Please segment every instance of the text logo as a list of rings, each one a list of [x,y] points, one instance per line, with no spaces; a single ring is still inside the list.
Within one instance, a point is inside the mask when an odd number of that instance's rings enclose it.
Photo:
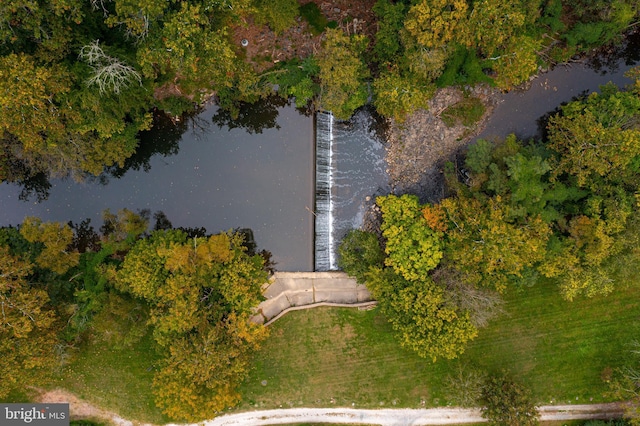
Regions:
[[[69,426],[69,403],[63,403],[41,404],[25,403],[14,403],[8,404],[4,403],[0,403],[0,426]]]

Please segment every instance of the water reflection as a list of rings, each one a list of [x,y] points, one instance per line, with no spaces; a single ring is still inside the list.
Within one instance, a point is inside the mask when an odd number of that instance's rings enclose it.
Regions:
[[[77,182],[70,179],[32,180],[26,191],[16,184],[4,183],[0,185],[0,225],[19,224],[28,216],[38,216],[44,220],[67,222],[91,218],[93,223],[100,223],[102,212],[106,209],[117,211],[124,208],[134,211],[140,209],[161,210],[167,214],[158,227],[180,227],[195,235],[204,231],[214,233],[239,227],[252,229],[259,244],[273,252],[279,269],[293,271],[309,271],[313,269],[313,218],[308,208],[313,205],[313,120],[287,105],[276,112],[277,126],[264,127],[260,135],[251,134],[240,125],[231,130],[220,129],[212,124],[211,117],[217,114],[217,107],[210,105],[198,115],[176,122],[156,113],[154,129],[141,135],[141,148],[122,168],[112,167],[99,177]],[[39,202],[23,202],[29,193]]]
[[[45,174],[40,172],[34,175],[29,175],[22,180],[17,182],[22,188],[19,196],[19,200],[24,201],[34,200],[37,202],[41,202],[47,200],[50,194],[51,184],[49,180]]]
[[[266,129],[281,129],[277,121],[279,108],[289,105],[289,101],[278,96],[272,96],[253,103],[240,103],[237,112],[237,117],[233,117],[230,111],[226,110],[220,109],[213,115],[212,122],[220,128],[235,129],[243,129],[250,134],[261,134]]]
[[[633,65],[640,62],[640,31],[636,30],[628,35],[618,43],[614,43],[596,50],[586,61],[586,65],[593,70],[598,72],[602,75],[609,73],[614,73],[618,72],[621,66],[626,66]]]
[[[195,133],[206,130],[208,123],[198,115],[199,110],[192,114],[186,114],[178,119],[169,116],[161,111],[153,111],[153,124],[151,129],[140,133],[139,138],[139,144],[134,154],[126,160],[122,167],[116,165],[106,168],[104,173],[95,179],[98,183],[105,184],[109,183],[109,177],[121,178],[130,170],[150,172],[151,168],[151,158],[157,155],[163,157],[178,155],[180,141],[183,135],[191,128]]]

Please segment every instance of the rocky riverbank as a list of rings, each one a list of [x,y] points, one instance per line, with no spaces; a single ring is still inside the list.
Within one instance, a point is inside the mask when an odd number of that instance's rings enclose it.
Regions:
[[[483,128],[498,102],[500,92],[484,84],[471,88],[462,89],[451,87],[440,89],[430,101],[428,110],[420,110],[409,116],[403,124],[391,121],[387,137],[386,158],[392,191],[396,195],[408,193],[418,195],[423,202],[436,202],[444,196],[443,166],[446,162],[452,160],[460,149],[465,147]],[[451,127],[442,119],[442,113],[451,107],[461,102],[466,98],[478,98],[484,107],[484,112],[479,120],[469,127],[459,122]]]
[[[451,87],[439,89],[429,102],[428,110],[419,110],[409,116],[402,124],[390,119],[386,135],[386,153],[387,171],[390,181],[391,192],[397,195],[412,194],[419,196],[422,202],[437,202],[445,196],[445,190],[443,169],[446,162],[454,160],[458,152],[466,147],[483,129],[500,100],[500,91],[485,85],[462,89]],[[449,126],[443,119],[442,115],[450,107],[470,98],[477,98],[485,108],[481,117],[471,125],[466,125],[460,122]],[[371,206],[365,215],[363,230],[380,234],[381,214],[374,200],[370,199]]]

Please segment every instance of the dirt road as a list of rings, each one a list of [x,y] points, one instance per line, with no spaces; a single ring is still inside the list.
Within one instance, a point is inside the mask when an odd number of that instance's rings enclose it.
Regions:
[[[253,426],[302,423],[362,424],[388,426],[409,426],[475,423],[483,422],[479,409],[445,408],[421,409],[365,409],[343,408],[296,408],[245,412],[225,415],[200,423],[206,426]],[[542,420],[601,419],[620,418],[623,412],[621,405],[616,403],[607,404],[539,406]],[[41,394],[38,402],[70,402],[71,417],[75,419],[101,419],[118,426],[126,426],[141,425],[119,417],[115,413],[106,411],[78,398],[66,391],[59,389]]]
[[[253,426],[298,423],[372,424],[386,426],[407,426],[456,424],[484,422],[479,409],[446,408],[424,409],[385,409],[377,410],[338,408],[297,408],[291,409],[256,411],[220,416],[203,424],[207,426]],[[542,421],[553,420],[590,419],[602,419],[619,418],[622,414],[622,408],[617,404],[568,405],[547,406],[539,407]]]

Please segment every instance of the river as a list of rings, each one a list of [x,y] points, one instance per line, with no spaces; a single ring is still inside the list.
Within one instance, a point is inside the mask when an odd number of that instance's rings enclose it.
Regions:
[[[316,126],[312,115],[305,115],[283,101],[271,100],[242,108],[239,118],[235,120],[212,104],[184,122],[174,122],[158,115],[153,130],[142,134],[140,149],[124,168],[112,167],[100,176],[80,183],[67,179],[40,182],[30,194],[24,187],[6,183],[0,184],[0,226],[21,224],[25,216],[37,216],[47,221],[79,222],[88,217],[97,228],[101,225],[101,214],[106,208],[114,212],[120,209],[163,211],[175,227],[204,227],[211,233],[238,228],[251,228],[259,249],[268,249],[273,255],[276,269],[283,271],[333,270],[337,268],[336,250],[341,237],[351,228],[360,226],[370,196],[387,193],[389,189],[384,160],[384,144],[374,130],[376,123],[366,109],[358,112],[349,122],[339,122],[324,114],[319,114]],[[560,66],[535,78],[528,90],[504,94],[479,138],[501,138],[512,132],[523,138],[539,135],[541,118],[561,104],[610,81],[620,85],[631,83],[622,74],[640,59],[640,37],[636,34],[615,50],[604,52],[587,61]],[[314,171],[325,168],[325,173],[316,175]],[[323,143],[316,147],[314,140]]]
[[[516,90],[502,95],[499,103],[478,138],[503,138],[512,133],[523,139],[540,136],[544,117],[562,104],[571,101],[574,97],[600,90],[599,86],[612,82],[620,87],[633,83],[623,74],[640,61],[640,32],[636,32],[614,49],[602,49],[600,53],[580,61],[556,66],[553,70],[542,73],[533,80],[527,90]]]

